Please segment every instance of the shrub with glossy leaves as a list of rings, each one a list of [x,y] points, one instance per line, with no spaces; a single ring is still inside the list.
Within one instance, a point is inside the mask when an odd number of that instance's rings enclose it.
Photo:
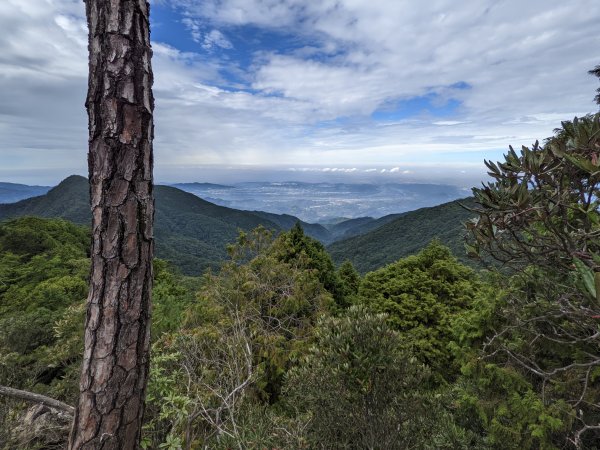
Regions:
[[[570,432],[559,433],[553,438],[554,445],[587,448],[600,437],[600,391],[597,380],[600,375],[600,359],[598,321],[600,314],[600,113],[564,122],[556,134],[541,145],[537,142],[530,148],[524,146],[519,154],[511,147],[503,162],[486,162],[493,181],[473,191],[481,207],[475,210],[480,217],[467,225],[474,239],[469,249],[473,255],[486,254],[516,270],[502,280],[502,285],[511,287],[506,302],[496,312],[505,322],[489,334],[486,350],[488,360],[511,367],[531,379],[532,387],[546,405],[563,403],[570,419],[561,422],[573,424]]]

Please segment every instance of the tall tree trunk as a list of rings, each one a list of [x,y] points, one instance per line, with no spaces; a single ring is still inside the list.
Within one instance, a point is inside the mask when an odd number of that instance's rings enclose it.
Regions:
[[[85,331],[85,346],[80,385],[80,396],[69,441],[69,449],[135,449],[139,444],[148,372],[153,248],[153,159],[152,150],[154,102],[151,89],[153,81],[149,32],[149,4],[144,0],[85,0],[89,32],[89,87],[86,105],[89,117],[89,173],[92,215],[92,262]]]

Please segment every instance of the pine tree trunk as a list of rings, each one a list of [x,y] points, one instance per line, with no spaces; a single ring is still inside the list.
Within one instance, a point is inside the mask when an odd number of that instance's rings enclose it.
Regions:
[[[86,105],[89,117],[89,173],[92,215],[92,263],[85,330],[85,346],[80,385],[80,396],[69,441],[69,449],[135,449],[139,444],[148,373],[153,245],[153,182],[152,167],[153,109],[151,55],[149,32],[149,6],[146,0],[85,0],[89,32],[89,87]]]

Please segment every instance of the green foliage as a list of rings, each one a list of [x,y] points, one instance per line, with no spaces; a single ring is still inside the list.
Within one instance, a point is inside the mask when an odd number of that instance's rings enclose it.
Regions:
[[[453,338],[452,322],[454,318],[469,309],[481,288],[473,270],[459,263],[452,255],[449,249],[436,242],[432,243],[417,255],[411,256],[366,275],[361,283],[359,291],[360,301],[374,310],[388,314],[388,322],[403,335],[402,347],[410,349],[419,360],[432,368],[439,377],[450,380],[459,371],[449,345]]]
[[[55,324],[70,305],[81,303],[87,293],[86,275],[89,268],[86,252],[89,242],[88,231],[62,220],[48,220],[28,217],[13,220],[0,224],[0,384],[8,384],[14,387],[28,388],[38,382],[49,384],[64,373],[64,364],[48,364],[49,350],[60,342],[54,330]]]
[[[260,396],[272,403],[278,398],[283,376],[310,335],[312,327],[318,316],[332,306],[331,294],[325,289],[323,280],[330,280],[335,274],[330,260],[319,243],[303,235],[301,229],[282,234],[275,240],[269,231],[259,228],[248,235],[242,233],[236,245],[229,249],[233,260],[225,264],[218,275],[206,274],[203,288],[199,294],[199,308],[214,303],[226,313],[233,309],[243,311],[245,316],[253,317],[252,329],[259,325],[252,340],[256,348],[254,353],[259,373],[256,383]],[[187,320],[187,327],[198,324],[198,318],[191,313]]]
[[[180,433],[189,414],[189,408],[191,401],[186,394],[181,381],[184,375],[179,365],[181,353],[170,349],[170,344],[163,334],[163,339],[153,345],[152,350],[153,357],[150,369],[148,389],[146,401],[147,402],[146,417],[141,445],[143,449],[154,448],[178,449],[182,447],[182,440]]]
[[[353,445],[359,448],[390,447],[393,442],[407,447],[414,430],[398,428],[398,424],[408,422],[408,415],[421,410],[417,393],[418,386],[429,376],[427,369],[402,351],[401,339],[386,323],[385,316],[371,314],[363,308],[351,306],[348,316],[321,321],[315,332],[316,343],[300,367],[292,371],[287,382],[287,400],[292,408],[295,404],[301,412],[306,411],[311,419],[308,434],[314,447],[326,441],[336,448],[346,448]]]
[[[159,338],[163,333],[176,331],[181,327],[184,317],[184,313],[195,300],[195,292],[200,286],[200,280],[197,278],[182,276],[176,273],[166,261],[154,258],[153,262],[154,276],[154,282],[152,294],[153,313],[152,320],[152,333],[153,339]]]
[[[569,270],[574,257],[578,257],[591,266],[600,265],[600,261],[593,263],[593,255],[598,253],[600,246],[595,231],[600,224],[599,199],[600,163],[598,159],[598,147],[600,143],[600,114],[576,119],[572,122],[563,122],[563,127],[542,146],[537,142],[530,148],[523,146],[520,155],[511,147],[503,162],[495,163],[487,160],[488,174],[495,180],[480,188],[472,190],[482,207],[474,210],[479,214],[478,219],[469,223],[468,227],[474,239],[473,251],[484,250],[500,261],[519,267],[528,264],[538,265],[554,272],[558,270],[565,272]]]
[[[248,414],[255,415],[261,404],[274,404],[278,402],[284,375],[307,349],[316,319],[333,305],[332,297],[320,280],[321,259],[315,264],[306,252],[322,258],[321,249],[306,238],[295,240],[285,233],[275,239],[267,229],[259,228],[250,233],[241,233],[236,244],[229,246],[230,259],[217,274],[206,273],[196,301],[190,305],[181,328],[176,333],[165,333],[154,347],[160,366],[152,369],[150,384],[152,418],[147,428],[147,437],[155,446],[171,437],[181,439],[196,446],[208,446],[212,448],[228,448],[226,442],[266,438],[249,432]],[[265,423],[271,420],[263,416]]]
[[[598,429],[593,427],[600,419],[600,388],[593,375],[600,364],[600,353],[598,349],[598,321],[600,306],[597,287],[600,283],[600,161],[600,113],[562,123],[562,127],[542,145],[536,142],[531,148],[523,147],[519,154],[511,147],[503,162],[486,164],[494,181],[473,191],[482,208],[476,208],[480,217],[467,225],[473,236],[472,252],[490,255],[517,271],[499,276],[498,283],[506,287],[506,301],[498,305],[496,313],[503,321],[493,330],[488,330],[486,349],[488,362],[508,367],[520,376],[529,379],[531,394],[520,388],[516,397],[521,403],[506,406],[512,418],[507,433],[521,433],[529,439],[522,445],[549,448],[573,445],[580,448],[592,448],[600,437]],[[530,402],[529,409],[535,417],[526,415],[517,409],[524,407],[526,401]],[[503,429],[490,423],[490,433],[499,433],[501,440]]]
[[[89,244],[89,238],[86,230],[62,220],[46,220],[31,217],[9,221],[0,225],[0,315],[21,311],[24,306],[29,312],[42,306],[52,310],[60,309],[86,294],[87,288],[84,280],[89,268],[86,261],[82,268],[82,262],[87,260],[87,248]]]
[[[600,65],[597,65],[595,68],[589,71],[589,74],[593,75],[599,78],[600,78]],[[597,92],[597,94],[594,99],[596,102],[596,103],[600,105],[600,88],[598,88],[596,92]]]
[[[452,324],[454,337],[449,346],[456,360],[461,366],[461,375],[456,382],[448,387],[455,419],[463,427],[481,436],[486,446],[495,449],[555,448],[554,441],[569,431],[572,421],[569,416],[570,406],[563,401],[544,400],[536,391],[536,385],[516,367],[509,364],[499,365],[481,352],[481,348],[489,345],[490,335],[494,335],[494,330],[502,329],[508,324],[504,313],[510,302],[511,290],[500,286],[504,281],[502,274],[488,273],[477,296],[469,309],[454,317]]]
[[[345,260],[337,271],[337,275],[340,295],[343,300],[343,306],[349,306],[354,301],[354,297],[358,294],[361,279],[360,275],[349,260]]]
[[[304,268],[315,272],[325,289],[332,294],[337,303],[342,303],[343,299],[333,261],[323,245],[318,241],[306,235],[298,221],[289,232],[282,233],[273,249],[274,253],[279,260],[288,263],[292,261],[304,261]]]
[[[87,229],[63,220],[26,217],[0,223],[0,384],[37,391],[72,403],[78,394],[77,381],[83,346],[83,328],[87,291],[89,233]],[[194,299],[195,280],[175,275],[163,261],[155,260],[154,313],[154,336],[178,329],[182,321],[183,312]]]
[[[456,396],[455,405],[457,421],[472,430],[484,434],[486,444],[495,449],[558,449],[554,442],[569,431],[572,423],[572,409],[564,400],[546,401],[538,395],[533,386],[519,371],[509,367],[502,367],[490,363],[486,364],[475,360],[463,367],[464,376],[453,388]]]
[[[288,408],[300,417],[308,417],[307,430],[307,448],[468,448],[472,438],[465,433],[457,432],[452,422],[424,392],[423,387],[430,374],[428,369],[403,349],[403,337],[391,328],[385,314],[372,314],[362,306],[352,306],[342,317],[322,319],[315,330],[315,343],[299,367],[293,369],[288,377],[285,391]],[[438,427],[441,422],[445,428]]]

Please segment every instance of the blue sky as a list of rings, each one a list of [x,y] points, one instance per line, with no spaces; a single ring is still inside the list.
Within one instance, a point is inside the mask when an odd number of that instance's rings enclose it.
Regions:
[[[600,3],[596,0],[548,1],[482,0],[477,2],[389,0],[153,0],[151,11],[156,107],[156,178],[160,181],[217,181],[221,178],[313,179],[339,177],[350,180],[448,182],[465,185],[479,181],[484,173],[483,159],[499,159],[509,144],[518,147],[549,136],[560,121],[598,110],[592,100],[598,81],[585,73],[600,62]],[[83,3],[79,0],[1,0],[0,5],[0,139],[0,181],[55,183],[71,173],[86,173],[87,136],[84,103],[87,72],[87,42]]]

